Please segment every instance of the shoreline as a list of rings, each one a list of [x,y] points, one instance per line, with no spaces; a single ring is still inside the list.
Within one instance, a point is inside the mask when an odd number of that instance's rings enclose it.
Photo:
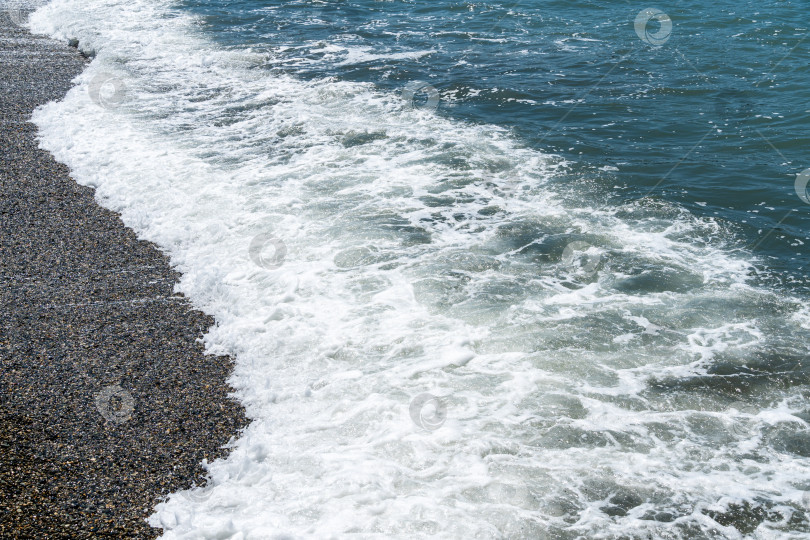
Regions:
[[[96,204],[93,190],[73,182],[67,168],[38,146],[35,126],[29,122],[33,108],[64,96],[88,62],[76,49],[16,26],[6,12],[0,12],[1,52],[0,74],[6,83],[0,91],[0,190],[0,241],[3,319],[0,339],[0,537],[79,538],[101,537],[154,538],[161,533],[145,522],[162,496],[206,482],[201,463],[228,455],[224,446],[248,424],[242,407],[228,395],[234,390],[225,383],[233,368],[230,357],[205,355],[198,339],[215,321],[172,290],[179,275],[154,244],[137,239],[116,214]]]

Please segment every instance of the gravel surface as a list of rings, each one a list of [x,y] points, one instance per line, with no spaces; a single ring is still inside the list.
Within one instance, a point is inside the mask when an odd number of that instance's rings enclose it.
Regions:
[[[0,294],[0,538],[152,538],[161,533],[144,521],[160,498],[173,491],[205,483],[201,462],[226,455],[226,444],[246,423],[243,409],[228,396],[231,389],[225,382],[233,366],[229,357],[206,356],[198,339],[215,322],[172,291],[178,275],[155,245],[141,241],[123,225],[118,215],[95,204],[93,190],[76,184],[65,167],[37,147],[35,126],[27,122],[34,107],[63,96],[87,61],[73,47],[27,33],[0,10]]]

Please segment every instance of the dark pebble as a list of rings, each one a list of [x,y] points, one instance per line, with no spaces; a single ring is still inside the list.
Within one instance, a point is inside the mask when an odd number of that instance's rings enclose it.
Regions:
[[[227,395],[233,390],[224,383],[233,366],[229,357],[206,356],[197,339],[215,322],[172,291],[178,275],[154,245],[138,240],[117,215],[95,204],[93,190],[74,183],[65,167],[37,147],[35,126],[27,122],[35,106],[63,97],[72,80],[86,65],[86,59],[73,47],[31,34],[0,16],[2,59],[0,67],[0,248],[0,538],[154,538],[161,532],[144,521],[166,494],[204,482],[203,459],[211,461],[228,453],[222,447],[246,425],[244,410]],[[100,414],[99,399],[107,417]]]

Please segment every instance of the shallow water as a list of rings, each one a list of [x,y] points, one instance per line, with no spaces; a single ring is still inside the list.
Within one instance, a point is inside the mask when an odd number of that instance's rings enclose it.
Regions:
[[[231,382],[253,421],[226,460],[210,464],[209,486],[172,495],[150,518],[169,538],[368,537],[547,538],[799,538],[810,532],[810,432],[806,421],[808,309],[805,272],[808,207],[795,190],[806,111],[807,53],[799,8],[788,2],[679,4],[650,27],[633,25],[645,6],[556,3],[293,2],[289,3],[56,0],[31,17],[34,30],[73,39],[98,56],[65,99],[35,113],[44,145],[143,237],[159,244],[184,274],[179,289],[219,321],[204,338],[210,351],[233,354],[238,362]]]

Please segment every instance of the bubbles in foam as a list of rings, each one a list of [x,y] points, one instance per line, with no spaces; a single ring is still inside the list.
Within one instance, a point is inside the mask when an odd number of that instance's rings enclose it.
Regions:
[[[199,34],[192,18],[167,14],[170,3],[112,0],[92,7],[72,0],[57,0],[31,17],[37,30],[77,38],[99,54],[63,102],[49,104],[34,115],[46,147],[70,166],[79,182],[97,186],[97,196],[141,236],[165,248],[183,275],[179,289],[219,321],[204,337],[210,352],[235,354],[234,386],[253,420],[228,459],[212,463],[206,489],[173,495],[157,507],[151,522],[164,527],[166,537],[288,534],[314,537],[410,530],[413,537],[481,537],[500,523],[519,532],[561,530],[572,536],[644,533],[646,518],[679,509],[678,522],[697,527],[707,519],[699,510],[732,494],[743,499],[774,496],[798,479],[810,481],[807,467],[797,459],[788,475],[763,439],[728,432],[730,426],[758,427],[750,413],[729,411],[723,392],[741,379],[726,375],[717,387],[705,382],[721,369],[732,375],[745,371],[754,351],[784,351],[792,345],[774,339],[776,327],[800,330],[803,319],[786,319],[790,304],[751,283],[751,261],[726,248],[727,231],[716,221],[698,219],[667,203],[643,201],[607,208],[559,194],[554,183],[566,175],[562,160],[517,145],[500,127],[456,123],[363,84],[326,80],[302,81],[260,69],[268,58],[249,51],[219,49]],[[89,87],[104,73],[117,73],[127,97],[112,109],[95,104]],[[738,458],[743,450],[761,455],[754,474]],[[662,536],[683,526],[661,520]]]

